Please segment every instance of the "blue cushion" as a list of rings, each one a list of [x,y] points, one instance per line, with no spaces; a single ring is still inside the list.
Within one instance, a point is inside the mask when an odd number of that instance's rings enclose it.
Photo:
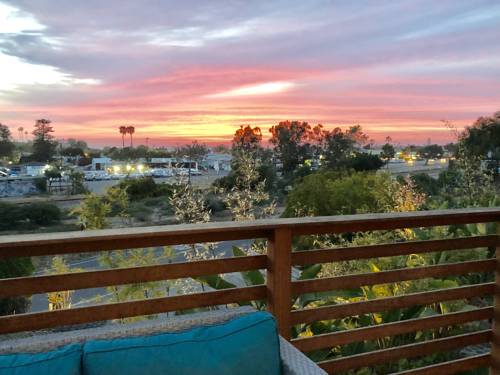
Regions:
[[[112,374],[127,375],[235,375],[281,375],[281,366],[278,335],[274,318],[266,312],[256,312],[216,325],[197,327],[184,332],[155,334],[155,335],[105,340],[88,341],[84,346],[83,371],[85,375],[108,375]]]
[[[81,374],[81,366],[82,348],[80,344],[71,344],[49,352],[33,353],[26,353],[8,354],[0,355],[0,375],[77,375]]]

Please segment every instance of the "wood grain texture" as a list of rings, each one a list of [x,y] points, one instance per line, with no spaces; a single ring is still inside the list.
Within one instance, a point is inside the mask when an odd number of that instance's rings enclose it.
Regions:
[[[451,326],[471,322],[491,319],[493,315],[493,307],[487,307],[469,311],[452,313],[422,318],[412,319],[366,327],[331,333],[317,335],[310,337],[292,340],[292,343],[300,350],[306,352],[363,341],[373,340],[384,337],[389,337],[413,332],[430,330],[442,327]]]
[[[267,296],[268,310],[275,316],[278,326],[278,330],[282,337],[286,339],[290,339],[291,333],[291,253],[292,239],[291,230],[286,229],[276,229],[273,236],[268,241],[268,250],[267,255],[268,259],[267,272]]]
[[[321,320],[338,319],[363,314],[386,311],[403,308],[422,305],[423,306],[433,304],[433,303],[493,295],[495,291],[495,283],[484,283],[475,285],[415,293],[399,296],[382,298],[364,301],[334,305],[316,308],[297,310],[292,312],[292,324],[306,323],[310,323]]]
[[[292,264],[303,266],[311,264],[335,262],[393,256],[434,252],[438,251],[471,249],[489,247],[497,243],[497,235],[489,235],[487,236],[479,236],[437,240],[415,241],[374,245],[339,248],[337,249],[330,249],[299,251],[292,253]]]
[[[28,295],[62,290],[70,290],[118,285],[174,279],[227,273],[260,269],[265,269],[267,265],[267,257],[264,255],[240,257],[200,261],[176,263],[161,265],[125,268],[54,275],[0,279],[0,297]]]
[[[229,289],[169,297],[147,299],[115,303],[38,313],[33,313],[5,316],[0,316],[0,334],[43,329],[61,326],[78,324],[115,319],[190,309],[202,307],[265,299],[266,295],[266,286],[261,286]]]
[[[468,371],[488,367],[490,359],[490,353],[487,354],[477,355],[446,362],[410,370],[399,372],[393,375],[450,375],[459,373],[463,371]]]
[[[491,207],[489,208],[477,208],[372,214],[280,219],[271,219],[242,222],[214,222],[202,224],[188,224],[134,228],[80,231],[56,233],[16,235],[0,236],[0,258],[11,257],[48,255],[68,253],[89,252],[167,245],[222,241],[242,239],[269,238],[275,229],[288,229],[295,235],[299,235],[392,229],[500,221],[500,208]]]
[[[395,270],[335,277],[298,281],[292,282],[292,291],[293,295],[298,295],[306,293],[335,290],[354,289],[362,286],[375,285],[427,278],[442,277],[470,273],[491,272],[495,270],[496,266],[496,260],[492,259],[482,260],[421,267],[409,268]]]
[[[438,352],[443,352],[465,347],[471,345],[483,344],[489,341],[491,337],[491,330],[486,330],[473,333],[464,334],[441,339],[412,344],[381,350],[350,356],[332,360],[319,362],[318,365],[328,373],[332,374],[353,369],[373,366],[390,362],[405,358],[413,358],[427,355]]]

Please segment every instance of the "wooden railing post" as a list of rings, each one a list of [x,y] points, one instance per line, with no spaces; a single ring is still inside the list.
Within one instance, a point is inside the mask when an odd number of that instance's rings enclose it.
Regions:
[[[289,341],[291,334],[291,245],[292,239],[291,230],[287,228],[273,229],[272,235],[268,240],[268,250],[267,255],[268,259],[267,272],[267,303],[268,309],[276,318],[280,335]]]
[[[490,368],[490,375],[500,375],[500,247],[498,241],[497,243],[495,254],[497,262],[496,266],[495,277],[495,282],[494,307],[494,315],[492,327],[491,345]],[[497,241],[500,239],[500,221],[497,225]]]

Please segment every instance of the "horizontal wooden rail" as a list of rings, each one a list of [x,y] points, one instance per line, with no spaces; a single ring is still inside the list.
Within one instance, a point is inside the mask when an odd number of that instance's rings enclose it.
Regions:
[[[421,318],[412,319],[366,327],[331,333],[317,335],[310,337],[292,340],[292,343],[300,350],[306,352],[363,341],[374,340],[379,338],[400,335],[418,331],[422,331],[471,322],[491,319],[493,316],[493,307],[487,307],[475,310],[459,312]]]
[[[292,294],[297,295],[314,292],[349,289],[357,288],[363,286],[376,285],[411,280],[438,277],[443,277],[468,273],[481,272],[491,272],[495,270],[497,263],[495,259],[481,260],[422,267],[408,268],[395,270],[335,277],[298,281],[292,282]]]
[[[86,323],[107,320],[169,312],[209,306],[265,299],[267,295],[266,286],[256,286],[252,287],[235,288],[169,297],[156,298],[114,303],[46,312],[4,316],[0,316],[0,334],[49,328],[61,326]]]
[[[497,242],[497,235],[489,235],[487,236],[479,236],[437,240],[415,241],[374,245],[350,247],[327,249],[300,251],[292,253],[292,264],[303,266],[311,264],[345,261],[383,257],[442,251],[460,250],[496,246]]]
[[[309,323],[321,320],[339,319],[351,316],[384,311],[421,305],[424,306],[439,302],[458,300],[489,295],[493,295],[495,291],[495,283],[486,283],[469,286],[464,286],[410,294],[392,297],[388,297],[364,301],[340,304],[315,308],[297,310],[292,312],[292,324]]]
[[[332,360],[319,362],[319,366],[329,373],[335,373],[358,368],[373,366],[386,363],[404,358],[413,358],[432,354],[438,352],[443,352],[468,346],[482,344],[490,341],[491,335],[491,329],[482,331],[460,335],[418,343],[364,353]]]
[[[133,228],[56,233],[0,236],[0,258],[87,252],[158,246],[259,238],[270,238],[276,229],[289,229],[292,235],[300,235],[393,229],[488,222],[498,221],[500,217],[500,208],[472,208],[453,210],[444,210],[337,216],[258,220],[259,221],[194,224]]]
[[[489,365],[490,357],[490,353],[477,355],[437,364],[395,373],[394,375],[450,375],[465,371],[473,370],[486,367]]]
[[[265,255],[239,257],[211,260],[176,263],[160,265],[125,268],[54,275],[0,279],[0,297],[18,296],[57,291],[62,289],[69,290],[146,282],[192,277],[260,269],[265,269],[267,265],[267,259]]]

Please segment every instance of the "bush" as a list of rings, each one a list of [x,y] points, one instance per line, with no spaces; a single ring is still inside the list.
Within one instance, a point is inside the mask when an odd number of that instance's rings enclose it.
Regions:
[[[135,218],[137,220],[142,222],[146,222],[150,221],[151,215],[153,214],[153,210],[142,203],[137,202],[133,202],[130,206],[129,212],[131,216]]]
[[[39,177],[34,179],[34,184],[38,191],[42,193],[46,193],[47,191],[47,179],[44,177]]]
[[[172,185],[164,183],[160,184],[157,184],[152,177],[143,177],[138,179],[127,179],[119,183],[119,187],[127,190],[126,191],[130,201],[136,201],[147,198],[163,196],[171,196],[173,189]]]
[[[323,216],[343,214],[352,214],[364,212],[383,212],[391,199],[387,195],[390,189],[388,188],[391,183],[390,176],[385,174],[367,173],[355,173],[351,175],[344,175],[338,172],[320,172],[304,177],[302,181],[295,185],[286,200],[286,208],[283,216],[288,217],[309,215],[318,216]]]
[[[34,267],[30,258],[15,258],[11,259],[7,259],[0,261],[0,279],[7,278],[11,278],[31,275],[34,271]],[[30,304],[30,299],[26,297],[10,297],[8,298],[0,298],[0,315],[7,315],[23,313],[27,311]]]
[[[44,202],[35,202],[24,206],[20,209],[25,220],[28,220],[31,224],[35,224],[41,226],[50,225],[59,222],[61,219],[61,211],[56,205]]]
[[[439,194],[440,190],[440,183],[435,179],[430,176],[426,173],[420,173],[411,175],[411,179],[414,184],[416,189],[422,193],[428,196],[435,196]]]
[[[59,208],[53,204],[42,202],[38,202],[24,205],[20,205],[4,202],[0,202],[0,230],[10,230],[32,228],[39,226],[51,225],[60,222],[62,214]]]
[[[220,197],[213,193],[208,193],[205,199],[205,206],[209,209],[210,209],[211,213],[215,213],[223,211],[227,208],[223,201]]]

